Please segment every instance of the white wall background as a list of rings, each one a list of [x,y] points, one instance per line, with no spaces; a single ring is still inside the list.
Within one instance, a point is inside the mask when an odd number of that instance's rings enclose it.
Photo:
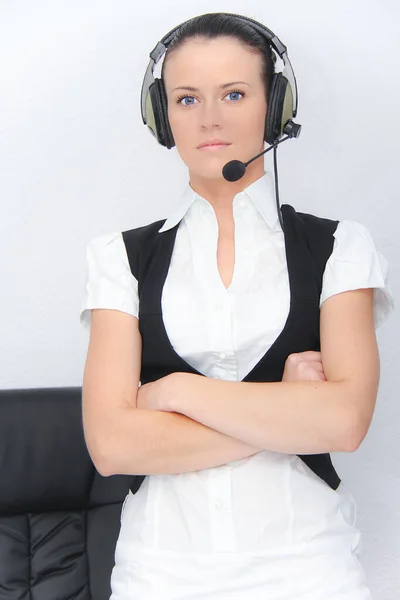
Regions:
[[[1,197],[0,248],[1,302],[0,385],[2,389],[81,385],[88,338],[78,319],[86,284],[86,244],[91,238],[105,232],[124,230],[169,216],[188,174],[176,151],[160,147],[142,124],[139,107],[140,87],[150,51],[166,32],[186,19],[205,12],[224,11],[240,13],[264,22],[287,46],[299,86],[298,120],[303,126],[300,138],[279,146],[278,159],[281,203],[290,203],[300,210],[331,218],[359,220],[369,228],[377,246],[389,262],[391,283],[395,298],[400,298],[398,176],[399,142],[399,3],[394,0],[277,1],[265,0],[230,1],[202,0],[164,2],[156,0],[150,5],[127,0],[24,0],[0,0],[0,190]],[[363,563],[375,600],[397,600],[400,596],[400,407],[398,389],[398,351],[399,315],[396,311],[378,332],[381,360],[381,383],[375,414],[368,436],[356,453],[336,453],[333,458],[339,473],[351,489],[358,505],[358,524],[363,534]],[[267,168],[273,168],[271,153],[265,157]]]

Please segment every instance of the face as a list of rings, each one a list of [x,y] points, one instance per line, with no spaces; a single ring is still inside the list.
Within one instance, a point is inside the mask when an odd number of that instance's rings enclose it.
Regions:
[[[168,103],[168,114],[171,128],[179,155],[188,167],[192,178],[223,179],[222,168],[229,160],[237,159],[245,162],[264,149],[264,129],[267,106],[264,83],[261,76],[262,62],[261,56],[251,52],[239,40],[225,36],[210,40],[200,39],[191,39],[178,49],[172,52],[165,65],[164,80]],[[199,149],[198,145],[214,138],[221,140],[227,144],[213,150]],[[264,169],[263,156],[249,164],[247,171],[261,168],[260,175]],[[197,89],[191,91],[187,86]]]

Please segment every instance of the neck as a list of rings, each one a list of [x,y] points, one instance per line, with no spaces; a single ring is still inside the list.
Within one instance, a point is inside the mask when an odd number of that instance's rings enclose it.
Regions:
[[[241,179],[235,182],[230,182],[224,179],[222,175],[217,179],[213,179],[200,176],[194,173],[190,174],[190,185],[193,190],[209,202],[213,207],[215,211],[232,210],[232,206],[233,200],[236,195],[255,181],[262,177],[265,171],[263,157],[259,158],[248,166],[244,175]]]

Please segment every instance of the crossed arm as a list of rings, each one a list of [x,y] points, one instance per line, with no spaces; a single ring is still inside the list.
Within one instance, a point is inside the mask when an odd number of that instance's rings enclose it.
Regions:
[[[261,383],[224,381],[185,373],[176,373],[141,387],[148,388],[148,393],[143,393],[138,408],[180,413],[219,432],[224,433],[258,448],[296,454],[308,454],[337,451],[353,451],[358,448],[368,431],[373,415],[379,383],[379,358],[373,318],[373,288],[343,292],[328,298],[321,307],[320,326],[321,354],[326,381],[265,382]]]

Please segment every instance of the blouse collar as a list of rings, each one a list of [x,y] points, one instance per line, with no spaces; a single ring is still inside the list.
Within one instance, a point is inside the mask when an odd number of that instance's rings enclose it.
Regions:
[[[249,201],[253,203],[260,213],[272,231],[276,228],[280,228],[277,211],[273,178],[272,173],[264,170],[264,174],[260,178],[253,182],[242,191],[235,195],[233,201],[234,206],[241,201]],[[178,224],[190,208],[200,211],[206,209],[212,208],[211,204],[203,197],[193,190],[189,183],[187,183],[178,205],[159,230],[158,233],[165,232]]]

